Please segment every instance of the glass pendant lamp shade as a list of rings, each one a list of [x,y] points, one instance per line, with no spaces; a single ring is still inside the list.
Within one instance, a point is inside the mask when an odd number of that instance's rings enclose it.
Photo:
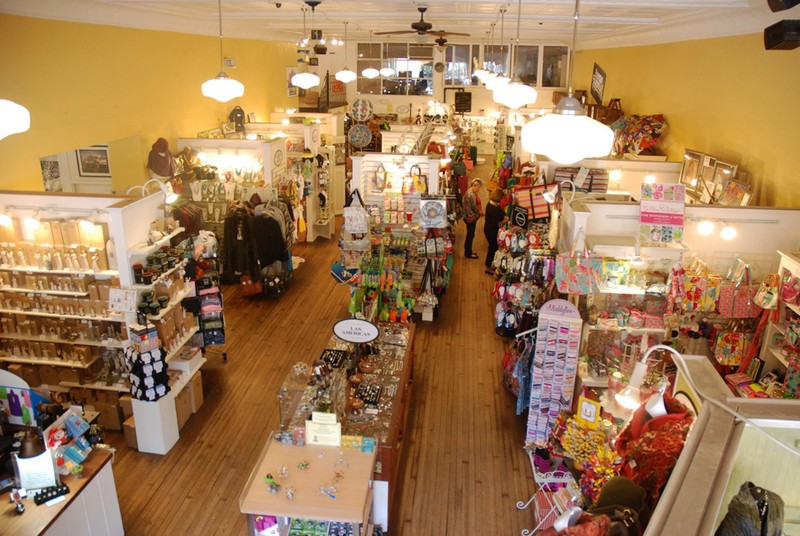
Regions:
[[[0,140],[10,135],[27,131],[30,127],[30,113],[26,108],[10,100],[0,99]]]
[[[488,89],[494,92],[500,87],[510,82],[510,79],[506,76],[502,74],[495,74],[495,75],[487,77],[485,84]]]
[[[335,79],[345,84],[356,80],[357,76],[355,72],[350,70],[346,67],[342,70],[338,71],[335,75]]]
[[[521,133],[521,142],[524,150],[528,152],[543,155],[560,164],[571,164],[583,159],[604,157],[610,153],[614,137],[613,131],[607,126],[587,116],[579,101],[571,96],[563,99],[552,113],[533,120],[524,126]]]
[[[395,71],[391,68],[389,67],[385,67],[379,70],[380,75],[384,77],[388,77],[394,75]]]
[[[353,81],[357,79],[357,74],[353,71],[349,70],[347,66],[348,60],[348,50],[349,49],[345,48],[345,66],[342,70],[338,71],[335,75],[335,79],[345,84]],[[345,41],[347,41],[347,29],[348,21],[344,21],[344,27]],[[340,40],[340,44],[344,44],[344,42]]]
[[[201,89],[203,95],[214,99],[220,102],[226,102],[234,98],[241,97],[244,92],[244,85],[240,82],[229,77],[224,71],[224,59],[222,41],[222,29],[221,0],[218,0],[219,41],[220,57],[220,72],[216,77],[208,80],[202,84]]]
[[[244,92],[244,87],[242,83],[227,76],[226,73],[221,71],[216,77],[208,80],[202,84],[201,89],[204,96],[212,98],[220,102],[227,102],[234,98],[241,97]]]
[[[305,90],[309,89],[320,84],[320,80],[319,76],[313,73],[309,72],[301,72],[294,75],[291,79],[291,83],[295,86],[301,88]]]
[[[361,74],[366,78],[370,79],[374,79],[380,75],[380,73],[377,69],[373,68],[367,68],[363,70]]]
[[[522,83],[519,78],[515,78],[512,82],[501,86],[493,92],[493,97],[494,101],[504,105],[512,109],[516,109],[523,107],[536,101],[537,95],[537,91],[532,87]]]

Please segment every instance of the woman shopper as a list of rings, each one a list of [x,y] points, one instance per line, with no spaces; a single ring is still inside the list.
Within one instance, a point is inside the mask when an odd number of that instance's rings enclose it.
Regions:
[[[467,233],[465,239],[464,253],[466,258],[478,258],[478,255],[474,253],[472,249],[476,226],[478,220],[483,214],[480,199],[477,194],[482,186],[482,181],[476,178],[471,181],[470,186],[463,198],[463,216],[467,229]]]
[[[503,189],[497,188],[492,191],[489,196],[489,202],[485,214],[484,229],[484,233],[488,243],[488,248],[485,260],[485,273],[493,275],[494,271],[491,268],[495,255],[498,249],[497,237],[500,227],[506,224],[507,218],[500,205],[504,195]]]

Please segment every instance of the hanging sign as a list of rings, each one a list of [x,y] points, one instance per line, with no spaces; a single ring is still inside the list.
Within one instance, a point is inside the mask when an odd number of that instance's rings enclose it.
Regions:
[[[461,91],[455,93],[455,113],[471,113],[472,109],[472,93],[467,91]]]
[[[684,238],[684,222],[686,185],[680,184],[671,184],[657,183],[649,184],[643,183],[641,189],[640,214],[640,232],[643,239],[659,243],[682,243]]]
[[[374,324],[365,320],[350,318],[341,320],[334,325],[333,330],[334,334],[342,340],[352,343],[366,343],[375,340],[379,334],[379,328]]]

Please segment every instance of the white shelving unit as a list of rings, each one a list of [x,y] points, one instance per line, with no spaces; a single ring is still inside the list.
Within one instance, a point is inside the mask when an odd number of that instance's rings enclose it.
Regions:
[[[762,374],[777,367],[786,368],[788,364],[788,357],[782,354],[775,340],[784,336],[787,327],[786,308],[790,309],[795,314],[800,315],[800,306],[783,301],[779,295],[778,309],[779,314],[777,322],[769,321],[765,329],[760,355],[764,363]],[[781,280],[788,271],[793,275],[800,276],[800,252],[786,253],[779,250],[780,260],[778,272]]]

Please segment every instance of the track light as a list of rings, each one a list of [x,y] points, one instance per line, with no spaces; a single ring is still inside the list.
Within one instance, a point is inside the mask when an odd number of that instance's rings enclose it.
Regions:
[[[723,240],[730,240],[734,239],[737,235],[737,230],[729,224],[724,224],[723,228],[721,229],[720,236]]]
[[[0,216],[0,226],[6,227],[10,227],[13,223],[11,215],[11,207],[7,207],[4,212]]]
[[[705,236],[711,235],[714,232],[715,226],[714,222],[707,220],[701,220],[697,226],[697,230],[698,234]]]
[[[34,230],[39,228],[41,224],[40,220],[40,216],[41,212],[37,209],[32,215],[28,216],[24,219],[24,223],[25,227],[29,229]]]

